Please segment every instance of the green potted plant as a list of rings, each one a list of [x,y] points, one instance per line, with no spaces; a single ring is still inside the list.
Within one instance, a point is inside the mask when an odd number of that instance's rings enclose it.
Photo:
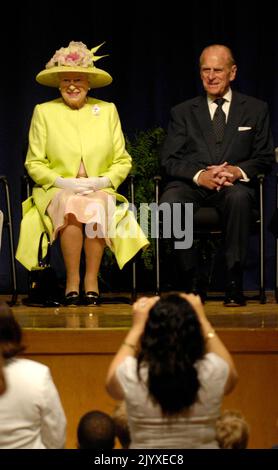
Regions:
[[[164,128],[158,127],[143,131],[138,131],[131,140],[126,136],[126,143],[127,149],[132,157],[132,173],[135,178],[135,205],[139,214],[140,205],[143,203],[146,211],[149,204],[154,202],[155,198],[155,189],[154,176],[159,175],[159,150],[165,136]],[[150,231],[151,215],[149,211],[146,218],[148,222],[147,232],[149,236],[150,244],[149,248],[141,253],[145,268],[150,271],[153,269],[154,254],[155,246],[155,240],[150,237]]]

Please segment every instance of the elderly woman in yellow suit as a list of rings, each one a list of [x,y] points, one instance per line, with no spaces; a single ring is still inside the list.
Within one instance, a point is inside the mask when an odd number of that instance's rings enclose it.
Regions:
[[[112,78],[106,71],[95,67],[94,63],[100,58],[94,55],[100,46],[90,50],[81,42],[72,41],[67,48],[60,48],[35,79],[41,84],[59,88],[62,97],[36,106],[33,115],[29,135],[29,146],[25,165],[29,175],[35,183],[32,197],[23,203],[23,217],[16,258],[30,270],[37,261],[38,238],[41,232],[47,230],[53,241],[60,233],[60,240],[66,271],[65,305],[76,305],[80,303],[80,272],[79,268],[81,252],[84,247],[86,265],[86,270],[84,279],[85,305],[95,305],[99,302],[98,273],[105,245],[109,246],[114,253],[120,268],[140,250],[149,243],[128,207],[128,201],[115,191],[126,178],[131,168],[131,157],[127,152],[119,118],[115,105],[87,96],[89,88],[98,88],[111,84]]]

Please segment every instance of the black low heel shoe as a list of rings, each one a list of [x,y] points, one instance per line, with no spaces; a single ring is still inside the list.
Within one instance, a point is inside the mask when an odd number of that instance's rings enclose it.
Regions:
[[[64,301],[64,305],[67,306],[75,306],[80,305],[80,297],[78,292],[76,291],[72,291],[65,295]]]
[[[100,297],[99,294],[93,291],[89,291],[84,294],[84,305],[89,306],[94,306],[99,305],[100,301]]]

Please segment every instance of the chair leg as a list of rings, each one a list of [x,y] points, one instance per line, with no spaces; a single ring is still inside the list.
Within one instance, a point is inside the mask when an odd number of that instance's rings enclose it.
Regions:
[[[160,175],[154,177],[155,187],[155,204],[156,202],[155,209],[155,268],[156,276],[155,295],[160,295],[160,234],[159,213],[159,183],[161,179]]]
[[[266,304],[265,283],[265,245],[264,222],[264,207],[263,200],[264,202],[263,193],[263,178],[262,178],[260,179],[259,180],[259,190],[260,218],[260,228],[259,243],[260,257],[259,255],[260,263],[260,290],[259,288],[260,293],[259,295],[261,304]]]
[[[275,255],[275,297],[277,304],[278,302],[278,237],[276,233]],[[276,173],[276,211],[278,211],[278,173]],[[278,161],[278,147],[276,147],[275,150],[275,155],[276,165]]]
[[[132,303],[136,301],[137,296],[137,292],[136,275],[136,262],[134,259],[132,262],[132,284],[131,297],[131,301]]]
[[[137,287],[136,268],[136,257],[135,257],[132,262],[132,279],[131,298],[131,303],[135,302],[137,297]],[[129,175],[129,182],[130,200],[133,210],[135,207],[135,201],[134,182],[134,175]]]
[[[266,303],[265,282],[265,274],[264,270],[265,265],[264,256],[264,237],[260,238],[260,282],[259,295],[261,305]]]
[[[156,282],[155,291],[155,295],[160,295],[160,265],[159,240],[159,234],[156,235],[155,244],[155,254],[156,272]]]
[[[276,238],[275,255],[276,266],[275,267],[275,297],[277,304],[278,302],[278,238]]]
[[[11,210],[9,185],[6,177],[1,175],[0,181],[4,186],[5,195],[6,201],[7,214],[6,221],[4,221],[4,226],[7,226],[8,230],[9,245],[10,253],[11,278],[12,288],[12,298],[8,303],[13,306],[17,301],[17,279],[15,261],[14,239],[12,219]]]

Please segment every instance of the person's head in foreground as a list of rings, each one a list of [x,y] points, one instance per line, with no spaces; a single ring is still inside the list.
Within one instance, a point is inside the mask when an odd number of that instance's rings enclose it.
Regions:
[[[222,414],[218,419],[216,423],[216,437],[220,448],[225,449],[246,449],[248,444],[249,436],[249,427],[245,419],[239,411],[229,410],[225,410]]]
[[[79,449],[113,449],[115,442],[115,427],[113,419],[107,414],[103,412],[99,411],[90,411],[83,415],[80,420],[78,426],[77,432],[78,446]]]
[[[129,448],[219,448],[216,438],[216,420],[220,413],[223,396],[233,390],[237,381],[237,373],[231,355],[212,327],[205,313],[200,297],[193,294],[179,293],[171,293],[160,297],[143,297],[133,304],[133,312],[132,325],[109,367],[106,380],[107,391],[115,400],[125,400],[126,404],[131,441]]]
[[[177,413],[193,404],[196,399],[198,390],[200,385],[197,372],[194,364],[205,355],[205,342],[198,317],[194,308],[185,298],[178,294],[173,293],[161,297],[150,310],[149,316],[141,341],[141,347],[138,357],[138,371],[140,377],[140,367],[143,363],[147,364],[149,373],[148,378],[148,386],[150,394],[160,405],[163,413],[170,415]]]
[[[24,351],[25,347],[22,343],[22,331],[20,326],[14,316],[11,308],[4,302],[0,302],[0,346],[2,353],[3,359],[9,359]]]

